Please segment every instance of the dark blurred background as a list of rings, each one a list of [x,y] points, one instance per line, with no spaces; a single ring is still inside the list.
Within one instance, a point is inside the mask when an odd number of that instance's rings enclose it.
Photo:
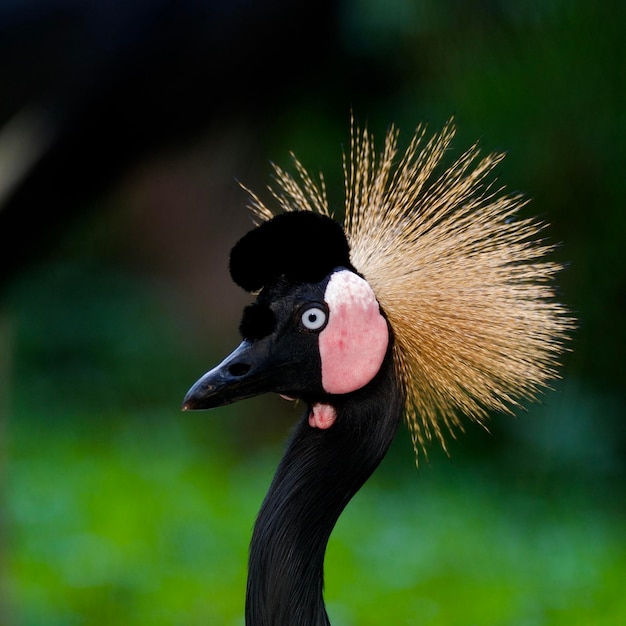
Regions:
[[[409,438],[404,430],[378,474],[344,514],[329,547],[327,593],[333,624],[626,624],[625,452],[626,372],[625,365],[626,264],[622,241],[626,230],[626,4],[621,1],[322,0],[316,3],[237,0],[4,0],[0,6],[0,414],[2,488],[0,624],[242,624],[246,550],[253,519],[297,411],[275,398],[259,398],[208,414],[181,414],[178,406],[188,387],[236,344],[240,309],[249,299],[229,281],[227,263],[229,249],[251,224],[241,183],[262,193],[271,173],[270,160],[287,167],[292,149],[312,172],[324,171],[332,204],[343,204],[341,154],[349,139],[350,112],[380,139],[393,122],[406,143],[420,121],[436,131],[453,115],[459,130],[451,160],[478,138],[484,150],[509,153],[498,173],[502,183],[533,198],[525,212],[548,222],[547,236],[559,245],[555,257],[567,264],[558,288],[579,321],[556,388],[515,418],[495,416],[489,433],[472,426],[450,444],[450,458],[435,447],[416,471]]]

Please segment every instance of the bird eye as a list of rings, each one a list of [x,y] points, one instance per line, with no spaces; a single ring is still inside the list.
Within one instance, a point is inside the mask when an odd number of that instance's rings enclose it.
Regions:
[[[301,318],[301,323],[305,329],[313,331],[319,331],[325,326],[327,319],[327,312],[319,306],[312,306],[303,311]]]

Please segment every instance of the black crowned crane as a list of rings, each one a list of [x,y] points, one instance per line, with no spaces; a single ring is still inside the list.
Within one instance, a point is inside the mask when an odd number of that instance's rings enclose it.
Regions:
[[[428,142],[420,127],[403,156],[398,157],[396,130],[389,131],[382,153],[376,155],[370,133],[352,130],[351,156],[344,160],[346,202],[343,226],[331,216],[323,179],[316,183],[295,158],[296,178],[276,166],[277,187],[269,187],[279,210],[276,215],[253,193],[251,208],[259,224],[232,248],[229,267],[234,282],[257,297],[245,310],[239,327],[243,340],[231,355],[195,383],[184,399],[183,409],[209,409],[269,391],[303,402],[306,408],[294,430],[258,516],[251,541],[246,604],[246,626],[329,626],[323,598],[323,562],[328,539],[341,512],[383,459],[405,415],[416,451],[459,425],[461,414],[484,424],[489,410],[511,411],[524,399],[531,399],[556,375],[557,361],[572,320],[555,300],[552,280],[560,265],[545,259],[551,248],[536,238],[543,225],[516,216],[524,201],[518,196],[505,195],[486,180],[502,155],[480,156],[475,145],[443,172],[439,164],[455,133],[452,123]]]

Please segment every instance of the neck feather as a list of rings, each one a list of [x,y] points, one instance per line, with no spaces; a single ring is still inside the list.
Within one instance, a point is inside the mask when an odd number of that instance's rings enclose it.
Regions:
[[[251,544],[246,607],[246,626],[330,626],[323,599],[323,562],[328,539],[341,512],[379,464],[390,446],[397,429],[405,401],[395,379],[390,350],[379,373],[369,385],[354,393],[333,398],[338,420],[327,430],[310,428],[307,413],[297,426],[258,515]]]

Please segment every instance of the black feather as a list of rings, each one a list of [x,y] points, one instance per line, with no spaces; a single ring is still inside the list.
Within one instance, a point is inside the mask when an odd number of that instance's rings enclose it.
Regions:
[[[268,305],[256,302],[244,308],[243,314],[239,329],[242,338],[252,340],[258,340],[271,334],[274,330],[276,326],[276,316]]]
[[[280,214],[244,235],[232,249],[230,257],[230,271],[233,281],[247,291],[256,291],[282,277],[290,281],[317,283],[337,267],[352,269],[349,254],[349,245],[342,227],[338,222],[329,217],[307,211],[295,211]]]

